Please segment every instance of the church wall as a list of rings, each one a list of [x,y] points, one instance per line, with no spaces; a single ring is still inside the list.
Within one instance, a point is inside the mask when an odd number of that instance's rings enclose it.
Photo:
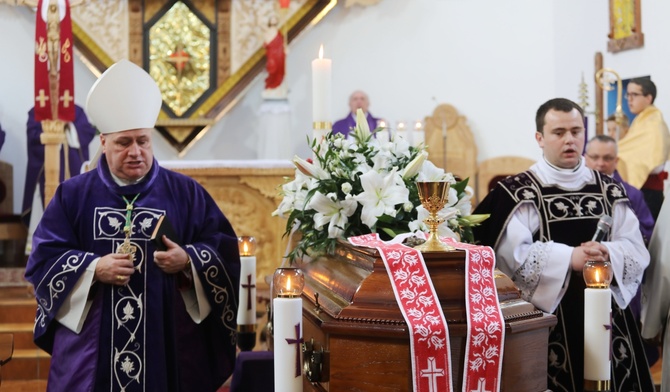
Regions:
[[[502,155],[516,155],[538,160],[541,153],[533,138],[535,109],[547,99],[560,95],[577,101],[582,72],[588,85],[590,110],[594,110],[593,60],[596,50],[603,53],[605,66],[615,68],[624,78],[650,74],[659,87],[658,106],[667,113],[670,109],[670,75],[665,71],[669,59],[663,43],[670,35],[670,28],[662,16],[670,14],[670,3],[656,0],[643,2],[642,27],[646,41],[645,48],[611,54],[606,51],[609,18],[606,0],[509,0],[383,0],[375,6],[345,8],[342,1],[317,25],[305,32],[290,46],[287,61],[287,77],[294,135],[292,154],[309,155],[304,136],[311,133],[311,60],[315,58],[320,44],[324,44],[326,57],[333,59],[332,120],[346,116],[348,95],[355,89],[363,89],[371,96],[371,112],[394,123],[399,120],[416,120],[429,115],[438,103],[452,103],[467,119],[478,146],[478,161]],[[14,211],[20,212],[26,160],[25,116],[32,105],[34,14],[30,9],[1,4],[0,12],[0,123],[8,134],[0,158],[14,165]],[[228,114],[181,158],[189,160],[212,159],[256,159],[261,132],[259,116],[264,75],[260,75]],[[87,91],[96,79],[78,58],[75,67],[75,101],[83,107]],[[174,150],[156,133],[154,147],[158,160],[180,159]],[[98,144],[96,140],[90,147],[94,151]],[[591,117],[590,128],[595,128]]]

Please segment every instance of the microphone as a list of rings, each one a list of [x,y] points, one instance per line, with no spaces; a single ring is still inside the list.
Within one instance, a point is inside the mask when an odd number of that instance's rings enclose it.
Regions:
[[[607,215],[603,215],[600,219],[597,225],[597,229],[591,241],[601,242],[609,231],[612,224],[612,218]]]

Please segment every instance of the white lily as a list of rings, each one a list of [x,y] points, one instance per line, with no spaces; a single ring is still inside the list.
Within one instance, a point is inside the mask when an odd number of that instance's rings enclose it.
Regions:
[[[297,169],[301,172],[306,175],[320,180],[325,179],[331,178],[329,173],[317,165],[310,163],[303,159],[295,155],[293,159],[293,162]]]
[[[362,142],[366,142],[370,139],[371,135],[368,122],[365,114],[362,109],[358,108],[356,114],[356,126],[354,132],[356,139]]]
[[[445,171],[443,169],[436,166],[429,160],[425,160],[418,175],[417,180],[419,182],[434,182],[443,181],[447,180]]]
[[[405,168],[402,173],[402,179],[410,179],[416,175],[417,175],[419,171],[428,157],[428,153],[425,151],[423,151],[415,157]]]
[[[336,238],[344,234],[344,226],[348,223],[348,219],[356,210],[357,206],[357,202],[351,198],[343,200],[336,200],[335,194],[331,197],[324,195],[317,191],[310,200],[309,207],[317,211],[313,218],[315,225],[315,229],[320,230],[328,223],[328,238]]]
[[[361,175],[360,179],[363,191],[354,198],[363,206],[361,214],[361,222],[372,228],[377,223],[378,217],[384,214],[394,216],[395,212],[395,206],[403,203],[408,200],[409,192],[407,188],[402,185],[398,185],[396,181],[397,174],[395,167],[391,172],[384,176],[376,171],[370,171]]]

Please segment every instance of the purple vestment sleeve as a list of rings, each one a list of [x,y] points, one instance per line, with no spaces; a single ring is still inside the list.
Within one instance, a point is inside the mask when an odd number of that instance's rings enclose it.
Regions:
[[[631,207],[639,221],[640,225],[640,230],[646,245],[649,241],[654,230],[655,221],[645,201],[644,196],[641,191],[621,179],[619,173],[615,171],[613,177],[624,186],[630,201]]]
[[[36,186],[40,186],[40,198],[44,201],[44,157],[45,153],[44,146],[41,142],[40,137],[42,130],[41,122],[35,121],[33,108],[28,112],[27,129],[27,152],[28,158],[22,208],[22,218],[25,224],[29,224],[33,198]],[[74,148],[70,146],[68,149],[68,158],[70,173],[71,176],[79,174],[82,164],[89,159],[89,151],[88,147],[97,132],[94,126],[90,124],[83,109],[79,106],[75,106],[75,119],[74,123],[79,141],[80,148]],[[61,149],[60,175],[59,179],[62,183],[64,179],[65,168],[64,150]]]
[[[0,150],[1,150],[6,138],[6,133],[2,128],[0,124]]]
[[[97,169],[72,178],[59,186],[35,232],[32,251],[26,270],[26,278],[35,286],[38,303],[34,340],[40,347],[52,353],[52,368],[49,381],[49,391],[99,390],[112,391],[216,391],[232,372],[234,366],[237,299],[236,295],[239,279],[239,261],[237,237],[229,222],[203,187],[186,176],[161,168],[155,159],[150,171],[140,183],[121,187],[113,181],[103,154]],[[132,199],[139,194],[134,204],[131,219],[131,243],[136,247],[135,272],[124,287],[94,282],[89,294],[92,306],[80,333],[76,334],[59,324],[55,317],[67,296],[92,260],[116,251],[124,239],[125,203],[122,196]],[[164,273],[153,261],[155,247],[149,238],[161,215],[168,215],[179,237],[180,244],[190,256],[213,311],[198,325],[189,317],[178,286],[177,275]]]
[[[347,137],[356,124],[356,120],[355,115],[350,113],[347,117],[337,121],[333,124],[332,130],[333,134],[341,134]],[[372,116],[369,111],[366,116],[370,130],[373,131],[377,128],[377,126],[379,119]]]

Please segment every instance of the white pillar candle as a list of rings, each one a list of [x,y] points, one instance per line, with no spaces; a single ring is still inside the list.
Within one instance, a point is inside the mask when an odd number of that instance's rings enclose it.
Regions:
[[[412,132],[412,142],[411,144],[416,147],[425,142],[425,134],[423,129],[417,130],[416,129],[410,132]]]
[[[584,379],[591,381],[605,381],[610,380],[610,357],[611,335],[611,290],[607,288],[586,288],[584,294]]]
[[[319,52],[319,58],[312,61],[312,96],[313,124],[314,136],[317,140],[321,140],[332,128],[331,109],[331,89],[332,77],[331,72],[332,64],[331,59],[323,58],[323,45],[321,45]]]
[[[273,300],[273,305],[274,319],[273,323],[274,333],[274,383],[276,392],[301,392],[303,388],[302,365],[302,350],[301,346],[303,342],[302,329],[302,300],[300,297],[294,298],[284,298],[278,297]]]
[[[239,290],[239,303],[237,317],[237,325],[251,325],[256,324],[256,256],[241,256],[240,258],[241,268]]]

